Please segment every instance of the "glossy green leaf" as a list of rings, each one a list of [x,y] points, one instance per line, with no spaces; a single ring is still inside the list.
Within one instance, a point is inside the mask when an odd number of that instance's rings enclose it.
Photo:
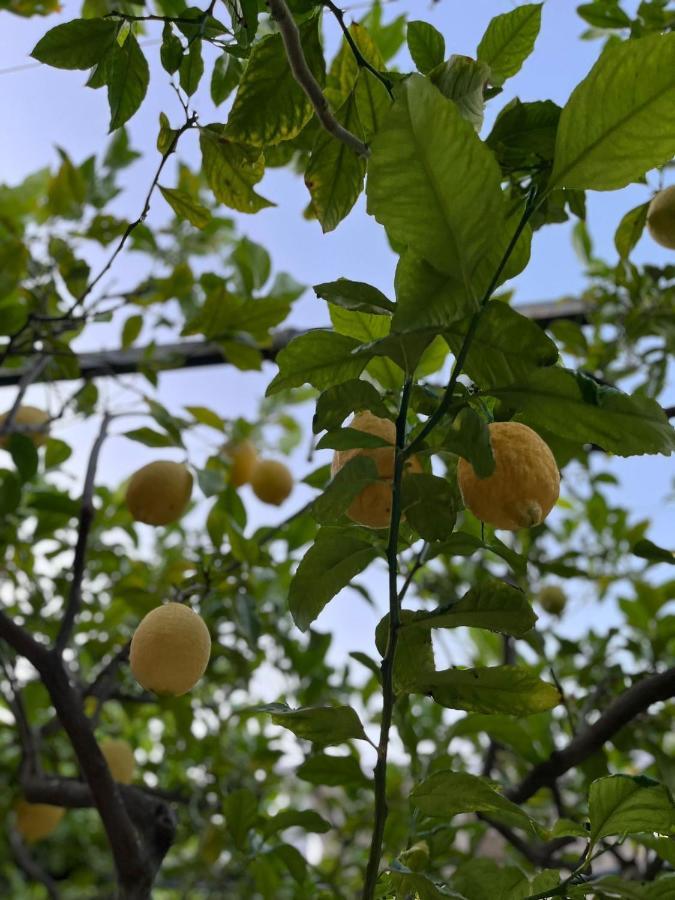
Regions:
[[[614,240],[615,246],[620,257],[623,260],[627,259],[633,249],[640,239],[646,225],[649,203],[644,203],[630,210],[623,216],[615,233]]]
[[[33,49],[31,56],[43,63],[63,69],[77,69],[86,70],[96,65],[114,44],[119,25],[114,19],[77,19],[54,27],[44,35]]]
[[[406,475],[403,479],[401,489],[401,505],[408,523],[421,537],[428,541],[438,541],[450,536],[454,527],[458,506],[458,499],[453,485],[446,479],[431,474],[421,473]]]
[[[675,565],[675,554],[671,551],[663,548],[646,539],[643,539],[636,542],[632,549],[633,554],[641,558],[654,562],[665,563]]]
[[[415,692],[429,695],[439,704],[448,708],[484,713],[504,713],[518,717],[546,711],[556,706],[560,701],[560,694],[552,684],[541,680],[528,669],[515,666],[504,665],[490,668],[456,668],[439,671],[429,677],[421,676],[415,688]]]
[[[290,730],[298,737],[325,746],[339,744],[352,739],[367,739],[361,722],[355,710],[348,706],[324,707],[309,707],[293,709],[283,704],[270,704],[257,709],[261,711],[269,712],[274,723]]]
[[[505,824],[521,828],[531,833],[537,831],[537,827],[531,818],[517,805],[504,797],[489,780],[467,773],[442,770],[434,773],[413,788],[410,797],[412,805],[425,815],[447,819],[459,814],[468,813],[481,813],[492,817]]]
[[[313,110],[309,100],[295,79],[289,65],[281,35],[273,34],[264,38],[254,46],[242,77],[226,127],[227,136],[235,141],[260,147],[289,140],[297,136],[312,117]],[[314,17],[300,27],[301,39],[307,64],[318,81],[323,82],[323,55],[319,40],[318,19]]]
[[[493,473],[495,466],[490,440],[488,425],[472,408],[466,407],[456,415],[448,428],[440,434],[441,441],[439,445],[439,449],[451,452],[468,460],[480,478],[487,478]]]
[[[329,303],[341,306],[347,309],[374,314],[387,314],[394,310],[395,306],[382,292],[368,284],[361,282],[357,282],[344,278],[339,278],[337,281],[315,285],[314,290],[317,296]]]
[[[182,58],[179,69],[179,76],[180,86],[189,98],[196,92],[204,72],[204,65],[202,53],[202,43],[200,39],[196,39],[191,41],[188,52]]]
[[[181,190],[168,188],[159,185],[160,192],[164,198],[174,211],[181,218],[186,219],[196,227],[202,229],[206,227],[211,220],[211,215],[208,209],[207,209],[185,192]]]
[[[259,151],[234,142],[219,133],[216,127],[207,127],[200,130],[200,142],[203,170],[209,185],[217,200],[231,208],[246,213],[254,213],[273,204],[252,189],[261,179],[264,173],[264,161]]]
[[[147,61],[134,35],[129,33],[122,47],[115,46],[110,63],[108,78],[108,100],[110,108],[110,132],[120,127],[133,116],[140,106],[146,94],[149,81],[149,69]]]
[[[430,629],[419,629],[402,627],[415,618],[413,610],[400,610],[401,626],[399,630],[393,670],[394,687],[397,692],[405,693],[412,690],[421,672],[433,673],[435,669],[435,662]],[[384,658],[388,649],[390,616],[388,612],[378,623],[375,633],[375,643],[380,656]]]
[[[660,406],[649,398],[638,394],[628,395],[617,390],[601,386],[587,378],[577,377],[569,370],[557,367],[533,370],[527,378],[519,383],[501,388],[491,388],[487,391],[519,414],[519,418],[535,428],[540,427],[566,439],[580,443],[592,443],[620,456],[660,453],[668,455],[675,449],[675,431]]]
[[[213,103],[218,106],[224,102],[240,82],[243,71],[243,67],[240,61],[227,53],[223,53],[215,62],[210,85],[210,92]]]
[[[406,82],[373,143],[367,183],[368,210],[387,230],[392,239],[410,248],[437,268],[453,277],[469,297],[476,298],[475,273],[503,227],[504,211],[499,169],[492,155],[452,103],[446,100],[434,86],[420,76],[412,76]]]
[[[173,31],[170,23],[166,22],[163,29],[162,38],[162,43],[160,49],[160,59],[163,67],[169,74],[173,74],[179,69],[183,56],[183,46],[181,41]]]
[[[479,44],[477,50],[477,58],[490,66],[492,84],[500,86],[509,78],[516,74],[532,51],[540,29],[542,3],[532,3],[521,5],[510,11],[493,18]]]
[[[430,72],[430,78],[443,95],[454,102],[463,118],[472,124],[476,131],[480,131],[483,124],[485,103],[484,92],[490,77],[490,68],[487,64],[462,55],[452,55],[448,61]]]
[[[430,611],[417,612],[404,629],[417,628],[451,628],[464,626],[484,629],[521,638],[533,627],[537,618],[525,594],[507,583],[492,579],[470,590],[459,600]]]
[[[355,339],[330,331],[316,330],[295,338],[277,355],[276,362],[280,370],[267,389],[267,394],[271,395],[281,390],[308,383],[321,390],[332,386],[337,383],[359,377],[365,366],[368,359],[356,357],[353,352],[359,345]]]
[[[614,775],[594,781],[591,785],[589,797],[590,837],[593,846],[604,837],[644,833],[656,833],[668,836],[675,836],[675,806],[672,796],[665,786],[649,778]]]
[[[554,167],[549,187],[606,190],[618,189],[641,177],[647,171],[670,160],[675,154],[675,125],[671,114],[675,98],[675,33],[645,37],[608,46],[586,77],[572,94],[562,113],[557,137]]]
[[[320,613],[329,601],[376,558],[378,551],[368,542],[354,535],[347,529],[325,527],[320,529],[315,540],[301,561],[291,582],[289,593],[289,604],[294,623],[304,632]]]
[[[443,36],[432,24],[418,20],[414,20],[407,23],[407,40],[409,51],[418,70],[423,74],[427,74],[434,68],[443,62],[445,54],[445,41]]]
[[[351,756],[336,756],[319,753],[307,758],[296,771],[297,777],[312,784],[331,786],[367,786],[369,783],[360,768],[357,760]]]
[[[317,521],[323,524],[334,522],[341,517],[358,494],[369,484],[377,479],[377,470],[373,460],[363,456],[358,456],[344,465],[331,480],[322,493],[315,501],[312,507],[312,513]]]

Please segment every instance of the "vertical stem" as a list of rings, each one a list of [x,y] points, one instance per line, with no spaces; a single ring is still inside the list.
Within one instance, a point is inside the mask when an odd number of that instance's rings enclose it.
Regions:
[[[378,876],[386,820],[388,812],[386,796],[387,756],[394,701],[394,687],[393,683],[394,663],[400,623],[400,602],[397,582],[398,570],[398,540],[401,516],[401,485],[405,458],[401,452],[405,445],[407,413],[413,379],[408,378],[403,387],[400,408],[396,424],[395,462],[392,489],[392,504],[387,553],[389,573],[389,629],[387,647],[381,665],[383,689],[383,702],[379,741],[377,748],[377,760],[374,772],[375,802],[375,819],[362,896],[363,900],[372,900]]]

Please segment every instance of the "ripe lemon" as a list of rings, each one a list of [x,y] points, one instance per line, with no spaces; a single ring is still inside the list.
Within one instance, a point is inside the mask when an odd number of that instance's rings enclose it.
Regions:
[[[11,431],[21,432],[23,426],[27,426],[32,429],[23,433],[30,438],[36,447],[42,446],[48,438],[48,425],[50,417],[47,412],[30,405],[26,405],[19,407],[14,418]],[[9,434],[0,437],[0,447],[6,447],[9,440]],[[7,418],[9,412],[0,415],[0,427],[4,423]],[[36,431],[32,430],[40,425],[40,430]]]
[[[179,696],[186,693],[200,680],[206,669],[209,660],[211,644],[209,632],[202,618],[189,608],[179,603],[170,602],[149,612],[140,623],[133,636],[130,649],[130,664],[133,675],[144,688],[155,693]]]
[[[547,585],[542,588],[539,593],[537,598],[540,605],[546,612],[553,615],[560,616],[564,610],[567,600],[566,595],[562,588],[556,585]]]
[[[254,494],[263,502],[277,506],[281,505],[290,494],[293,488],[293,477],[289,469],[281,462],[263,459],[254,466],[250,481]]]
[[[230,483],[237,488],[249,482],[258,461],[258,453],[256,448],[252,441],[246,439],[237,443],[224,445],[223,452],[230,462]]]
[[[560,475],[553,455],[547,444],[528,426],[516,422],[490,423],[489,431],[496,470],[488,477],[480,480],[468,460],[460,459],[457,472],[459,485],[467,508],[481,520],[497,528],[515,531],[521,528],[532,527],[543,522],[555,504],[559,495]]]
[[[112,776],[115,781],[124,784],[129,784],[132,782],[135,768],[135,759],[133,749],[127,741],[120,739],[106,739],[100,743],[101,752],[106,760]]]
[[[146,465],[134,473],[129,482],[126,494],[126,504],[134,520],[156,526],[169,524],[178,520],[186,510],[192,492],[193,476],[184,464],[168,461],[157,461]]]
[[[379,529],[388,527],[391,518],[392,490],[395,459],[396,425],[390,420],[379,417],[368,411],[356,414],[349,424],[350,428],[374,435],[389,443],[392,447],[364,448],[354,448],[334,452],[331,469],[333,477],[351,460],[360,456],[372,459],[375,463],[379,480],[368,485],[356,496],[345,513],[352,521],[370,528]],[[417,457],[413,456],[406,460],[405,473],[418,473],[423,470]]]
[[[650,235],[660,245],[669,249],[675,249],[675,184],[655,194],[649,206],[647,217],[647,224]]]
[[[34,843],[50,835],[56,828],[63,817],[65,811],[64,808],[47,804],[36,804],[23,800],[19,800],[15,807],[16,819],[16,829],[27,843]]]

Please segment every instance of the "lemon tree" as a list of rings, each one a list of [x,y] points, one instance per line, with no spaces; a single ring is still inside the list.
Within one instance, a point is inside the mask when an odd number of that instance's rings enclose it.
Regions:
[[[564,103],[528,93],[519,78],[552,65],[537,45],[540,32],[554,29],[550,3],[495,4],[469,11],[478,46],[458,46],[452,9],[442,28],[375,0],[346,11],[328,0],[245,0],[200,6],[160,0],[144,5],[0,1],[0,22],[37,28],[35,90],[86,83],[109,122],[109,138],[88,124],[96,154],[79,159],[72,146],[60,147],[56,163],[0,189],[0,383],[8,389],[0,426],[2,593],[0,617],[0,803],[8,839],[0,846],[0,894],[30,900],[247,898],[541,900],[550,897],[666,900],[675,890],[672,734],[674,671],[672,498],[647,498],[634,472],[657,472],[672,451],[673,263],[675,52],[672,12],[662,0],[633,4],[595,0],[565,13],[599,52]],[[288,222],[301,209],[306,228],[347,233],[346,218],[367,215],[394,259],[379,288],[359,280],[355,257],[370,250],[322,238],[329,281],[303,286],[247,232],[253,215]],[[542,263],[542,234],[564,243],[569,222],[586,283],[578,297],[531,307],[512,302],[530,261]],[[594,242],[596,194],[614,193],[614,248]],[[180,403],[174,386],[199,364],[211,367],[195,402]],[[103,322],[119,346],[90,354]],[[241,413],[247,379],[262,389]],[[323,316],[320,327],[307,328],[310,304]],[[129,186],[141,169],[148,183],[140,194]],[[87,447],[69,429],[83,423]]]

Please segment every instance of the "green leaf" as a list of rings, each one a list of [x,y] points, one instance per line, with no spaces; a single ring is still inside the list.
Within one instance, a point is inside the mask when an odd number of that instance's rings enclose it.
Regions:
[[[160,59],[163,67],[169,74],[173,74],[179,69],[183,56],[183,48],[182,43],[178,37],[174,34],[171,24],[167,22],[163,26],[162,41],[160,49]]]
[[[537,324],[504,302],[497,300],[489,303],[482,315],[465,361],[464,370],[475,383],[482,387],[497,384],[508,384],[526,378],[532,370],[553,365],[559,359],[556,345]],[[445,335],[449,345],[455,356],[459,351],[471,320],[466,319],[453,325]]]
[[[181,218],[186,219],[196,227],[202,229],[206,227],[211,220],[211,212],[185,192],[181,190],[168,188],[159,185],[160,192],[164,198],[174,211]]]
[[[353,281],[340,277],[337,281],[315,285],[313,289],[318,297],[329,303],[337,305],[350,310],[360,311],[372,314],[385,314],[393,312],[396,306],[378,289],[366,283]]]
[[[325,746],[339,744],[352,739],[367,740],[362,724],[355,710],[348,706],[326,707],[309,707],[293,709],[284,704],[271,704],[257,708],[261,711],[269,712],[274,723],[290,730],[299,738]]]
[[[134,35],[129,34],[122,48],[115,44],[112,55],[107,83],[108,87],[108,100],[111,114],[110,131],[117,129],[130,119],[139,108],[146,94],[149,81],[149,70],[147,61]]]
[[[486,142],[493,150],[501,166],[505,169],[518,169],[553,160],[558,126],[562,108],[551,101],[541,101],[525,103],[515,98],[502,109]]]
[[[244,849],[248,833],[257,821],[258,815],[258,799],[252,791],[243,788],[231,792],[224,797],[222,803],[223,813],[227,823],[228,831],[232,836],[235,846],[240,850]]]
[[[226,127],[227,135],[233,140],[259,147],[290,140],[298,135],[312,117],[313,109],[309,100],[293,76],[280,34],[274,34],[264,38],[254,45],[247,65],[242,77]],[[324,81],[324,60],[319,38],[318,19],[315,15],[300,27],[301,41],[308,66],[319,83]]]
[[[395,655],[393,672],[394,686],[397,693],[406,693],[412,690],[422,671],[432,673],[436,670],[430,629],[400,629]],[[375,636],[376,647],[381,657],[385,657],[388,645],[390,616],[388,612],[380,621],[376,627]],[[400,619],[403,626],[414,618],[415,614],[412,610],[400,610]]]
[[[43,63],[63,69],[76,69],[85,70],[93,67],[104,57],[115,41],[119,23],[111,19],[77,19],[54,27],[44,35],[33,49],[31,56]]]
[[[430,78],[443,95],[454,102],[463,118],[472,124],[476,131],[481,131],[484,117],[485,97],[484,91],[490,77],[490,67],[486,64],[461,55],[452,55],[449,60],[430,73]]]
[[[317,400],[316,411],[313,418],[313,430],[315,434],[323,430],[339,428],[350,413],[368,410],[381,417],[388,417],[388,410],[376,388],[368,382],[354,379],[328,388]]]
[[[267,388],[267,396],[282,390],[308,383],[321,390],[340,382],[357,378],[365,367],[368,359],[354,356],[354,351],[360,344],[354,339],[331,331],[315,330],[294,338],[275,358],[280,371]]]
[[[395,860],[378,881],[378,886],[381,882],[386,893],[377,896],[413,897],[417,900],[467,900],[458,893],[446,890],[443,886],[439,886],[423,873],[412,871]]]
[[[322,128],[318,134],[305,174],[304,179],[311,197],[311,208],[322,227],[324,233],[332,231],[350,212],[362,191],[366,169],[366,160]],[[349,131],[359,137],[364,137],[356,105],[355,95],[351,94],[336,114],[336,119]]]
[[[525,900],[532,894],[527,877],[519,867],[500,864],[491,859],[474,855],[455,870],[451,885],[467,900],[490,900],[495,897],[501,900]]]
[[[123,436],[149,447],[172,447],[178,445],[174,439],[166,434],[158,432],[148,427],[141,427],[141,428],[125,432]]]
[[[446,431],[441,433],[441,442],[439,449],[451,452],[466,459],[471,463],[479,478],[487,478],[494,472],[495,464],[491,446],[488,425],[472,408],[466,407],[455,417]]]
[[[363,68],[359,71],[354,91],[357,111],[365,140],[370,142],[372,138],[379,130],[392,102],[390,95],[383,83],[369,70]],[[375,65],[378,70],[383,67]]]
[[[179,69],[179,83],[189,98],[196,92],[204,72],[204,64],[202,54],[202,42],[198,39],[194,39],[190,44],[188,53],[183,56]]]
[[[223,103],[240,82],[243,70],[243,66],[239,60],[227,53],[223,53],[216,61],[214,67],[210,84],[210,89],[211,99],[216,107]]]
[[[391,360],[390,352],[401,357],[401,348],[396,340],[394,346],[386,346],[378,343],[389,334],[391,321],[388,317],[382,315],[362,312],[331,304],[329,308],[329,314],[335,330],[341,334],[359,341],[361,345],[353,351],[356,357],[366,361],[366,372],[378,381],[384,389],[399,390],[402,383],[402,372]],[[373,359],[377,354],[390,359]]]
[[[15,473],[7,470],[0,470],[0,512],[4,515],[12,513],[16,510],[21,500],[21,482]]]
[[[131,346],[140,334],[143,326],[143,316],[139,314],[135,314],[128,317],[125,322],[122,331],[122,346],[125,348]]]
[[[639,394],[627,395],[617,390],[600,386],[588,379],[578,378],[571,370],[555,367],[532,370],[525,381],[502,388],[490,388],[487,392],[497,398],[510,408],[519,412],[519,418],[536,429],[541,428],[568,440],[580,443],[592,443],[620,456],[661,453],[668,456],[675,448],[675,433],[661,407],[649,398]]]
[[[445,41],[443,35],[432,25],[423,21],[415,20],[407,22],[407,43],[412,58],[418,70],[423,74],[427,74],[435,67],[443,62],[445,55]]]
[[[520,6],[504,14],[499,15],[492,19],[477,48],[477,58],[491,66],[491,83],[499,87],[509,78],[516,74],[532,51],[541,26],[541,14],[542,2]]]
[[[218,130],[218,125],[200,129],[200,142],[203,170],[207,181],[217,200],[231,208],[243,213],[254,213],[274,204],[254,191],[252,187],[260,181],[264,173],[264,160],[259,150],[238,144],[221,135]]]
[[[427,694],[442,706],[452,709],[463,709],[468,711],[484,713],[504,713],[518,717],[546,711],[556,706],[560,701],[560,694],[554,686],[541,680],[526,668],[505,665],[487,668],[450,669],[439,671],[428,677],[421,676],[413,692]]]
[[[415,786],[410,795],[411,804],[425,815],[447,820],[459,814],[468,813],[480,813],[485,814],[507,825],[522,828],[531,833],[539,831],[538,827],[530,817],[514,803],[504,797],[489,780],[466,773],[455,772],[448,770],[439,770]]]
[[[428,556],[446,554],[450,556],[470,556],[480,549],[488,550],[504,559],[516,575],[526,575],[527,560],[508,547],[494,536],[490,541],[484,542],[473,535],[462,532],[456,532],[446,541],[434,547]]]
[[[589,796],[590,837],[592,847],[604,837],[644,833],[657,833],[667,836],[675,835],[675,807],[672,796],[666,787],[649,778],[614,775],[595,780],[591,785]]]
[[[261,832],[267,837],[281,832],[289,828],[300,828],[309,833],[324,833],[332,829],[330,823],[316,812],[310,809],[306,810],[285,809],[266,820]]]
[[[448,480],[431,474],[421,473],[406,475],[402,482],[401,491],[401,507],[410,526],[424,539],[428,541],[442,540],[451,534],[455,524],[457,509],[457,500],[455,488]]]
[[[309,757],[296,770],[297,777],[312,784],[317,784],[329,786],[368,786],[369,783],[360,768],[357,760],[351,756],[330,756],[318,753]]]
[[[615,233],[614,240],[615,246],[620,257],[623,260],[627,259],[642,235],[647,221],[647,216],[649,207],[649,203],[644,203],[628,211],[623,217]]]
[[[639,557],[650,561],[675,565],[675,554],[671,551],[660,547],[645,538],[637,542],[632,548],[633,554]]]
[[[391,239],[409,247],[439,270],[452,275],[469,297],[475,299],[475,274],[503,227],[504,208],[500,185],[500,171],[492,154],[478,138],[470,124],[463,119],[455,105],[444,98],[433,85],[420,76],[415,75],[406,81],[373,143],[367,183],[368,210],[386,229]]]
[[[591,25],[601,29],[630,28],[631,24],[631,20],[627,14],[615,3],[607,4],[605,1],[601,4],[597,2],[592,2],[579,5],[576,10],[578,15]]]
[[[368,485],[377,479],[377,469],[373,460],[363,456],[358,456],[348,461],[332,479],[312,505],[312,514],[319,523],[326,524],[337,521],[341,517],[358,494]]]
[[[440,628],[471,627],[484,629],[521,638],[533,627],[537,619],[525,594],[521,591],[503,582],[491,579],[485,583],[468,591],[460,600],[440,607],[429,612],[423,611],[417,612],[412,620],[401,628]]]
[[[30,436],[23,434],[15,433],[10,435],[7,448],[11,455],[22,482],[30,481],[37,472],[39,460],[38,452]]]
[[[72,454],[72,449],[68,444],[61,440],[50,437],[46,443],[44,462],[45,469],[55,468],[67,460]]]
[[[669,161],[675,153],[675,128],[672,122],[672,109],[675,102],[675,33],[645,37],[607,46],[589,74],[573,92],[562,113],[557,137],[554,167],[549,187],[606,190],[622,188],[653,168]]]
[[[289,607],[295,623],[301,631],[306,631],[329,601],[376,558],[378,552],[370,543],[354,535],[345,529],[325,527],[320,529],[313,543],[301,561],[290,584],[289,595]]]

